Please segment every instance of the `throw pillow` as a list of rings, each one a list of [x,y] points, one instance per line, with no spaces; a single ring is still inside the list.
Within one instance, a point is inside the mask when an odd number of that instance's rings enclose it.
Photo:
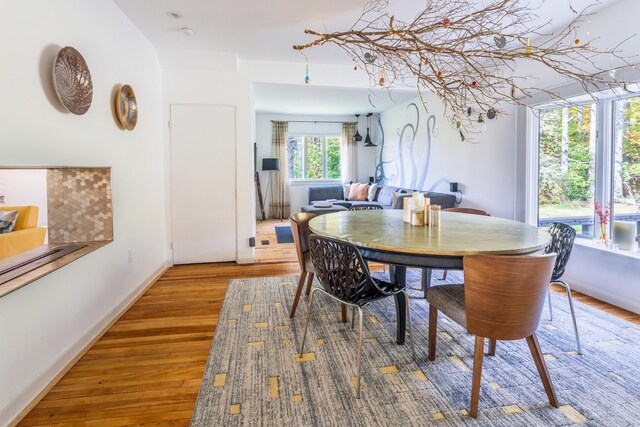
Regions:
[[[348,184],[343,184],[343,198],[344,200],[348,200],[349,198],[349,196],[351,184],[350,183]]]
[[[359,201],[363,201],[367,199],[368,191],[368,184],[353,183],[350,187],[349,197],[348,200]]]
[[[367,200],[368,198],[368,201],[374,201],[375,199],[376,193],[378,188],[378,184],[374,183],[369,185]]]
[[[15,226],[18,214],[17,209],[12,211],[0,211],[0,234],[4,234],[12,232]]]

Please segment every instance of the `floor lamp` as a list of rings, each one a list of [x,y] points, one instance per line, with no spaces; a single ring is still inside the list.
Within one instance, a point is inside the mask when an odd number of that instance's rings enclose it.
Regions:
[[[262,171],[269,171],[267,186],[265,194],[265,198],[268,200],[269,195],[271,171],[280,171],[280,159],[276,158],[262,158]],[[266,219],[262,194],[261,189],[259,174],[256,172],[256,181],[259,199],[262,220],[264,221]]]

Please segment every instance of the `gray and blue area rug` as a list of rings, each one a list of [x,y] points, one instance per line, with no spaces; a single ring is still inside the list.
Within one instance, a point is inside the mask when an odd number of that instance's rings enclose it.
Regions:
[[[468,417],[473,361],[473,337],[441,314],[439,322],[436,362],[427,361],[428,306],[424,300],[412,299],[411,306],[417,356],[417,361],[412,360],[409,347],[395,345],[396,320],[393,299],[381,300],[365,310],[363,349],[362,399],[355,399],[357,330],[340,322],[339,304],[320,295],[314,306],[305,353],[301,359],[297,353],[303,332],[307,298],[303,296],[295,319],[287,317],[298,280],[294,277],[233,280],[229,285],[192,419],[192,426],[426,426],[488,425],[493,426],[640,426],[640,327],[581,303],[575,302],[583,349],[583,355],[577,355],[566,297],[553,293],[554,322],[550,324],[546,309],[537,334],[562,408],[556,409],[550,406],[525,341],[499,342],[496,357],[485,357],[478,419]],[[411,270],[407,281],[419,288],[419,271]],[[461,282],[461,273],[450,271],[448,282]]]

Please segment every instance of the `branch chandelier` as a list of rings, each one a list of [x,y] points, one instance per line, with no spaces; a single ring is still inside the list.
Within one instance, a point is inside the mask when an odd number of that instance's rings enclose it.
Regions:
[[[492,0],[485,6],[466,0],[429,0],[424,10],[409,22],[399,21],[387,12],[388,0],[372,0],[366,4],[362,14],[350,28],[342,32],[323,33],[308,29],[304,32],[316,39],[306,44],[292,46],[296,50],[302,52],[310,48],[332,43],[343,49],[354,61],[354,69],[362,68],[368,74],[371,86],[415,85],[426,108],[425,94],[432,92],[443,102],[447,118],[465,140],[465,134],[479,131],[486,118],[491,119],[504,115],[499,105],[524,105],[523,100],[537,92],[546,93],[557,100],[560,96],[546,89],[525,85],[528,76],[517,74],[516,61],[522,61],[519,70],[530,68],[526,61],[539,64],[581,84],[587,93],[624,86],[624,82],[616,78],[615,70],[603,69],[596,61],[603,56],[611,62],[617,59],[630,66],[629,57],[622,57],[618,45],[612,49],[599,49],[592,45],[593,40],[580,39],[590,35],[581,28],[593,4],[580,11],[570,8],[576,15],[568,25],[552,34],[544,32],[552,21],[541,23],[535,8],[515,0]],[[309,78],[307,61],[306,83]],[[540,42],[532,43],[531,36]]]

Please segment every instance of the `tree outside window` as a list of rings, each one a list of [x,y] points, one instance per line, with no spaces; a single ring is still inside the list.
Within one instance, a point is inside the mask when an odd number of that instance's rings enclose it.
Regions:
[[[289,179],[306,179],[311,180],[332,179],[340,179],[341,175],[341,137],[337,136],[318,136],[289,135],[288,144]]]

